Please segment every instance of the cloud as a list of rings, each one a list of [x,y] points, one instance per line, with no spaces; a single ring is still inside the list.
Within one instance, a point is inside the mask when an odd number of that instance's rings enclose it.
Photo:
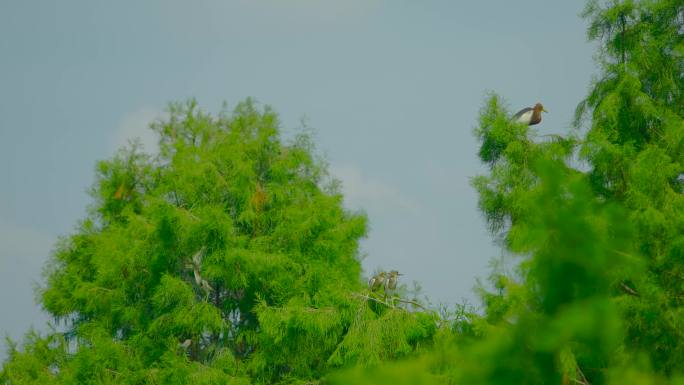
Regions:
[[[414,213],[418,211],[419,207],[416,201],[406,195],[396,188],[379,180],[370,178],[362,174],[358,168],[350,165],[331,165],[329,170],[332,176],[338,179],[342,182],[342,189],[347,205],[351,208],[373,210],[383,210],[381,211],[400,209]]]
[[[146,107],[142,107],[135,111],[124,116],[115,130],[112,136],[111,143],[112,150],[116,150],[127,145],[129,141],[138,138],[143,145],[145,151],[149,153],[156,153],[158,148],[158,138],[156,133],[149,129],[149,124],[164,114],[157,109]]]

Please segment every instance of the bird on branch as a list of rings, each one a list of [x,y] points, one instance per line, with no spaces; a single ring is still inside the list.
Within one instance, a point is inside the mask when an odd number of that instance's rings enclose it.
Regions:
[[[213,289],[208,282],[203,278],[202,278],[200,273],[201,269],[201,265],[203,256],[206,251],[206,247],[203,246],[197,253],[195,253],[191,259],[190,263],[187,264],[187,267],[193,270],[193,273],[196,284],[208,295]]]
[[[396,270],[392,270],[389,274],[385,281],[385,291],[394,290],[396,289],[399,276],[403,275]]]
[[[541,114],[543,112],[547,112],[541,103],[537,103],[532,107],[528,107],[521,110],[514,115],[511,120],[517,123],[522,123],[528,125],[534,125],[540,123],[542,119]]]
[[[374,276],[369,279],[368,284],[370,291],[377,291],[380,287],[384,287],[387,273],[383,271]]]
[[[191,345],[192,344],[192,340],[190,339],[186,339],[183,343],[179,343],[178,346],[180,348],[183,350],[184,350],[188,349]]]

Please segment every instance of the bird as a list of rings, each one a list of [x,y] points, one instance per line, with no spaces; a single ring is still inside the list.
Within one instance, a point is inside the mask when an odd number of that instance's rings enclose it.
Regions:
[[[368,284],[369,288],[371,291],[375,291],[384,286],[385,284],[386,276],[386,272],[383,271],[374,276],[369,279]]]
[[[189,348],[192,343],[192,341],[191,339],[187,339],[182,343],[180,343],[178,344],[179,348],[183,349],[184,350],[188,348]]]
[[[541,103],[537,103],[532,107],[528,107],[521,110],[514,115],[511,120],[517,123],[523,123],[529,125],[534,125],[540,123],[542,119],[540,114],[543,112],[547,112]]]
[[[207,295],[213,290],[209,283],[203,278],[202,278],[200,273],[201,269],[202,259],[206,251],[206,247],[204,245],[198,252],[194,254],[191,260],[185,267],[192,269],[195,281],[198,286],[204,290]]]
[[[398,278],[400,276],[404,274],[400,274],[397,270],[393,270],[389,273],[389,277],[385,279],[385,291],[391,290],[395,290],[397,286]]]

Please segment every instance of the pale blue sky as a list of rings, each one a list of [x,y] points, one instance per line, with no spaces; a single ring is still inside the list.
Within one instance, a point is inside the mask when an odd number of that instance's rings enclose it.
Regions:
[[[363,244],[365,270],[397,268],[408,281],[418,280],[434,303],[476,299],[472,292],[476,277],[486,277],[488,261],[499,252],[486,232],[469,179],[483,170],[476,157],[477,145],[471,133],[487,89],[498,92],[514,110],[542,101],[549,111],[538,130],[550,132],[567,132],[576,103],[584,96],[594,70],[592,45],[585,42],[585,24],[578,16],[584,1],[538,0],[510,1],[249,0],[195,1],[54,1],[2,0],[0,8],[0,256],[0,332],[19,338],[31,324],[42,329],[46,319],[33,300],[32,285],[41,281],[40,270],[58,236],[70,233],[90,202],[85,192],[93,181],[95,161],[108,157],[130,136],[141,136],[146,143],[154,142],[144,125],[162,113],[167,103],[195,97],[204,108],[215,112],[224,100],[232,106],[249,95],[279,111],[286,134],[299,126],[302,116],[317,131],[316,143],[331,165],[331,171],[344,181],[348,207],[366,209],[372,229]]]

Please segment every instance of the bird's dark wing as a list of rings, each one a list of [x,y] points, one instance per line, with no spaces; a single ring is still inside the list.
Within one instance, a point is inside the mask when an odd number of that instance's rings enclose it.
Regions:
[[[515,120],[516,120],[526,113],[526,112],[533,111],[533,108],[529,107],[523,109],[518,112],[510,119]]]

